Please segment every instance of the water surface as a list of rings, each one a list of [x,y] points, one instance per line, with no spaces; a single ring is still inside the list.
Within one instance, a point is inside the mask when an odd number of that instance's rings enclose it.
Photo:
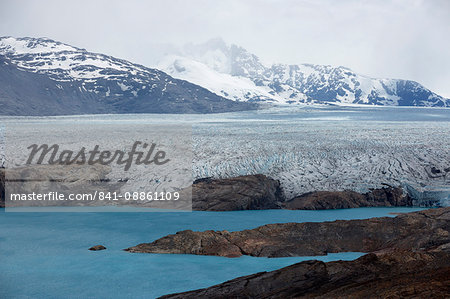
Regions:
[[[361,208],[353,209],[314,211],[291,211],[281,210],[218,212],[164,213],[0,213],[0,247],[2,259],[0,265],[0,298],[84,298],[88,297],[105,298],[151,298],[166,294],[211,286],[239,276],[265,271],[274,270],[300,261],[314,258],[326,261],[342,259],[349,260],[359,257],[362,253],[341,253],[318,257],[258,258],[246,256],[232,259],[221,257],[186,255],[138,254],[126,253],[122,249],[144,242],[150,242],[160,237],[186,229],[202,231],[208,229],[233,231],[252,228],[269,223],[325,221],[340,219],[360,219],[373,217],[394,216],[390,213],[416,211],[420,208]],[[108,249],[104,251],[92,252],[87,249],[96,244],[104,244]]]

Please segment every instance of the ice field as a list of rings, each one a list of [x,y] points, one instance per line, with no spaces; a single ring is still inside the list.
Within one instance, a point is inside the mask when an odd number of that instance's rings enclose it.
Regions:
[[[450,109],[403,107],[360,107],[304,106],[300,107],[280,107],[257,111],[202,115],[165,115],[151,114],[42,117],[5,117],[0,120],[4,129],[27,125],[37,128],[34,133],[39,134],[39,130],[48,132],[65,125],[68,131],[73,123],[74,136],[89,143],[105,136],[115,136],[110,133],[120,128],[122,132],[136,125],[151,129],[154,124],[180,124],[184,126],[192,126],[193,178],[210,177],[231,177],[240,175],[262,173],[280,180],[287,198],[313,190],[338,190],[349,189],[360,191],[381,186],[407,184],[417,189],[440,190],[447,194],[450,187]],[[149,176],[142,169],[140,173],[134,173],[132,177]],[[147,177],[147,181],[154,178],[164,182],[164,178]],[[82,128],[90,131],[83,136]],[[140,179],[140,184],[145,184],[146,179]],[[139,188],[135,183],[132,188]]]
[[[256,173],[263,173],[280,180],[287,197],[315,190],[337,190],[350,189],[358,191],[365,191],[369,188],[380,187],[384,184],[395,186],[403,184],[409,184],[417,188],[426,186],[433,189],[447,189],[450,185],[450,110],[403,108],[303,108],[294,112],[282,109],[271,112],[267,111],[238,120],[223,122],[209,122],[194,126],[194,177],[228,177]]]

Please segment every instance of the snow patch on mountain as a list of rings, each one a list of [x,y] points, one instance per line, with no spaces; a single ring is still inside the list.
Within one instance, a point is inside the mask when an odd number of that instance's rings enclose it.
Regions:
[[[0,55],[5,55],[15,64],[19,67],[29,71],[48,74],[53,79],[57,81],[64,81],[79,80],[101,78],[117,78],[118,75],[129,74],[136,76],[145,76],[150,73],[148,68],[106,55],[88,52],[86,50],[74,47],[48,39],[20,38],[5,37],[0,39]]]
[[[107,90],[103,88],[101,81],[106,80],[116,81],[119,89],[114,95],[120,95],[127,92],[135,96],[143,86],[140,86],[150,78],[153,80],[159,80],[161,72],[106,55],[88,52],[84,49],[78,48],[45,38],[24,38],[2,37],[0,40],[0,54],[8,58],[8,60],[21,69],[33,72],[47,75],[53,80],[61,82],[82,81],[86,85],[82,90],[98,93],[101,91],[108,97],[111,93],[110,89]]]
[[[7,53],[21,54],[40,53],[40,54],[61,52],[66,51],[80,51],[81,49],[73,47],[69,45],[58,42],[48,39],[40,38],[42,39],[22,38],[4,37],[0,39],[0,52]]]
[[[260,101],[277,102],[283,102],[283,97],[276,95],[271,95],[270,88],[263,86],[256,86],[254,82],[248,78],[237,76],[233,76],[226,73],[219,72],[205,64],[191,59],[179,56],[167,56],[158,64],[158,68],[163,70],[167,73],[175,78],[182,79],[200,85],[213,92],[226,98],[237,101],[244,100],[253,101],[257,99]],[[224,61],[220,59],[217,63],[211,61],[215,68],[224,69],[225,64],[220,63]]]

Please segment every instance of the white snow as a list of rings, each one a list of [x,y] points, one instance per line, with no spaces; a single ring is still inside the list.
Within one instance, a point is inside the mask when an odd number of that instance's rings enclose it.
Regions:
[[[45,73],[49,74],[52,79],[60,81],[80,80],[102,78],[110,78],[110,75],[100,73],[105,70],[112,70],[125,73],[130,73],[134,75],[147,74],[148,70],[138,65],[133,64],[127,61],[116,59],[107,55],[91,53],[84,50],[50,40],[42,39],[23,38],[19,39],[10,37],[5,38],[0,38],[0,54],[6,55],[20,68],[29,70],[35,72]],[[24,55],[27,55],[27,59],[23,59]]]
[[[34,42],[29,39],[24,38],[22,39],[18,39],[11,37],[0,38],[0,53],[30,54],[37,53],[53,53],[67,51],[79,51],[80,49],[62,43],[58,43],[53,41],[43,42]]]
[[[176,78],[185,80],[201,86],[219,95],[232,100],[240,100],[245,101],[247,96],[248,97],[260,96],[270,100],[283,102],[283,98],[271,95],[268,88],[256,86],[250,79],[243,77],[232,76],[228,74],[219,72],[200,62],[188,58],[177,56],[168,56],[159,63],[158,68],[161,69],[170,75]]]
[[[118,86],[120,87],[122,91],[127,91],[130,87],[120,82],[117,82]]]

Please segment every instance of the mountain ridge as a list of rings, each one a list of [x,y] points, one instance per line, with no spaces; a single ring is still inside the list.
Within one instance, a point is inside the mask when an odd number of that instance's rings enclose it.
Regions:
[[[240,111],[257,109],[260,104],[351,104],[405,106],[450,107],[450,100],[443,98],[414,81],[397,79],[378,79],[358,74],[346,67],[310,64],[291,65],[278,63],[269,65],[264,64],[259,57],[236,45],[227,45],[222,39],[215,39],[202,44],[188,44],[178,54],[165,57],[155,69],[100,53],[96,53],[48,38],[15,37],[0,37],[0,115],[49,115],[115,113],[207,113]]]
[[[0,37],[0,103],[2,107],[0,114],[7,115],[50,115],[73,114],[118,113],[207,113],[236,111],[256,109],[255,105],[230,101],[199,86],[186,81],[174,78],[162,71],[103,54],[90,52],[86,50],[46,38],[26,38]]]
[[[222,39],[214,39],[202,44],[185,46],[176,57],[163,59],[158,67],[175,77],[184,79],[193,82],[229,99],[256,102],[265,102],[285,104],[304,103],[334,103],[400,106],[427,106],[450,107],[450,100],[436,94],[415,81],[399,79],[380,79],[358,74],[347,67],[341,66],[319,65],[306,63],[300,64],[288,64],[276,63],[269,65],[262,63],[259,57],[249,52],[242,47],[232,44],[228,46]],[[244,82],[241,91],[237,85],[230,89],[228,85],[221,89],[211,82],[198,80],[207,76],[202,73],[206,67],[217,73],[233,77],[235,81],[239,79],[253,82],[252,87]],[[200,62],[204,67],[195,64]]]

